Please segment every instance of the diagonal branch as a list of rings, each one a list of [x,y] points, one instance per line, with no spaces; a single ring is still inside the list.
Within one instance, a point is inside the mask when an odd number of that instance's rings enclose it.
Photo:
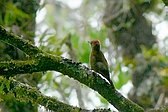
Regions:
[[[28,55],[32,57],[33,57],[38,53],[42,53],[42,51],[40,50],[30,42],[27,40],[22,39],[18,36],[17,36],[12,33],[8,32],[1,26],[0,27],[0,40],[6,43],[16,47],[24,52]]]
[[[36,47],[28,43],[23,41],[23,40],[18,38],[18,36],[12,35],[4,30],[4,28],[0,27],[0,40],[1,40],[14,46],[22,50],[27,54],[32,56],[30,57],[34,57],[33,60],[29,60],[25,62],[23,61],[0,62],[0,71],[1,75],[6,76],[4,75],[8,76],[11,74],[15,75],[24,73],[28,73],[44,71],[52,70],[57,71],[69,76],[70,77],[75,79],[96,91],[120,111],[125,112],[143,112],[144,110],[139,106],[133,102],[127,99],[118,92],[117,90],[104,80],[103,80],[99,74],[82,65],[79,63],[74,62],[68,59],[65,59],[61,57],[51,55],[43,52]],[[21,44],[25,43],[23,48],[21,48]],[[31,50],[28,50],[30,46]]]
[[[16,98],[16,100],[23,102],[28,102],[28,101],[35,105],[39,104],[45,107],[46,108],[47,108],[54,111],[66,111],[64,112],[68,111],[70,112],[71,111],[79,111],[83,110],[84,112],[88,111],[87,110],[76,107],[71,106],[67,104],[61,102],[53,98],[47,96],[43,96],[37,89],[24,84],[17,81],[13,79],[12,78],[8,79],[1,77],[0,78],[0,85],[1,89],[0,94],[3,94],[4,97],[4,94],[11,97],[11,96]]]

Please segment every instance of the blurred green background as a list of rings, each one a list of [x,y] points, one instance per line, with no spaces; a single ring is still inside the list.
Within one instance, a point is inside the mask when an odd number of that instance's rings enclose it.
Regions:
[[[99,39],[102,45],[101,48],[107,59],[109,64],[111,76],[116,88],[124,95],[141,106],[146,109],[159,107],[167,104],[168,98],[168,65],[167,61],[168,59],[167,55],[168,47],[168,10],[164,3],[160,0],[32,0],[28,1],[16,0],[0,0],[0,24],[6,27],[10,31],[11,31],[25,39],[29,40],[41,49],[51,54],[60,56],[80,62],[89,67],[89,60],[90,46],[87,41]],[[32,86],[38,87],[40,91],[44,94],[55,97],[60,100],[68,104],[88,109],[101,108],[111,108],[115,110],[113,106],[108,103],[107,101],[94,91],[74,80],[67,77],[67,76],[57,72],[49,71],[48,72],[40,73],[26,74],[23,76],[16,77],[16,79]],[[0,107],[2,111],[15,112],[23,110],[26,112],[47,111],[41,107],[30,104],[21,103],[16,101],[11,102],[11,98],[5,101],[2,101]],[[24,60],[28,58],[19,50],[9,45],[0,42],[0,60],[8,60],[12,59],[19,60]]]

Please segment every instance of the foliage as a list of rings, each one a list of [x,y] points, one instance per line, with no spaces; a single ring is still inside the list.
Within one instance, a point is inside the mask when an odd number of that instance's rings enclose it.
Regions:
[[[94,4],[93,1],[82,1],[81,5],[76,8],[72,8],[65,2],[58,2],[56,1],[54,5],[46,2],[44,9],[45,9],[47,17],[51,17],[52,12],[57,11],[57,15],[53,16],[52,21],[46,20],[42,20],[37,26],[37,30],[42,31],[38,29],[38,25],[41,27],[45,24],[47,27],[45,31],[46,35],[53,33],[54,34],[54,38],[52,42],[45,45],[46,46],[52,46],[46,51],[54,51],[56,55],[56,51],[61,55],[65,57],[72,58],[68,53],[68,47],[63,41],[66,40],[68,34],[71,33],[71,43],[74,49],[70,51],[75,53],[77,58],[75,59],[82,62],[88,66],[89,58],[90,47],[87,41],[95,39],[99,39],[102,44],[102,49],[107,59],[108,59],[111,75],[116,87],[120,89],[134,78],[130,77],[137,72],[142,76],[144,69],[148,69],[148,64],[153,63],[154,59],[158,59],[160,65],[162,63],[160,56],[166,60],[165,54],[160,53],[160,49],[155,50],[154,46],[158,45],[157,41],[157,35],[152,33],[156,24],[153,23],[148,16],[152,16],[152,14],[163,15],[164,11],[160,0],[150,1],[142,0],[134,1],[130,0],[121,2],[112,0],[104,2],[100,1],[96,1]],[[54,73],[55,81],[60,85],[64,85],[66,80],[69,80],[58,73]],[[75,89],[69,85],[70,90],[68,96],[63,94],[64,99],[71,98],[71,91]],[[146,56],[148,53],[146,52],[154,52],[159,55],[154,57],[152,53],[147,60]],[[140,53],[145,59],[145,64],[141,64],[141,58],[138,58]],[[102,99],[98,100],[103,104],[104,103],[108,108],[108,104]],[[63,44],[54,44],[59,42],[55,40],[62,40],[62,43]],[[81,100],[77,99],[81,102],[87,102],[87,99]],[[63,86],[63,91],[67,91],[68,87],[67,85],[65,89]],[[114,3],[112,8],[109,4]],[[105,25],[101,23],[102,18]],[[47,11],[48,5],[51,7]],[[105,9],[104,15],[102,9]],[[160,69],[157,69],[156,72],[160,71]],[[80,88],[81,91],[85,91],[83,89]],[[162,15],[163,19],[166,17]],[[83,96],[86,95],[82,92]],[[159,4],[162,7],[158,7]],[[45,39],[45,35],[42,40]],[[138,80],[134,82],[139,82]],[[43,12],[43,9],[40,10]],[[107,4],[105,7],[105,3]],[[50,81],[52,82],[52,78]],[[90,92],[86,93],[89,94]],[[52,27],[49,26],[52,25]]]
[[[159,32],[156,27],[162,22],[167,20],[167,15],[163,5],[167,5],[166,0],[160,1],[162,0],[128,0],[124,1],[120,0],[108,0],[104,1],[90,0],[81,0],[80,5],[74,7],[67,2],[58,0],[53,1],[49,0],[40,3],[41,5],[37,12],[36,22],[30,18],[35,18],[35,14],[30,11],[33,8],[28,8],[29,4],[21,6],[21,1],[17,3],[7,2],[7,3],[2,0],[0,3],[0,24],[7,27],[10,30],[19,35],[23,35],[23,38],[27,37],[30,40],[35,40],[35,44],[41,49],[51,54],[68,58],[73,60],[82,62],[85,65],[89,67],[89,59],[90,47],[87,41],[95,39],[99,39],[102,45],[102,49],[109,63],[111,78],[115,84],[116,88],[122,90],[132,82],[132,86],[125,89],[131,89],[128,94],[129,98],[146,109],[157,107],[165,104],[168,82],[167,71],[167,44],[166,37],[163,41],[159,36]],[[37,78],[42,80],[32,85],[38,84],[39,89],[46,94],[48,94],[56,97],[61,101],[78,106],[82,108],[111,107],[111,105],[103,98],[94,92],[82,85],[78,85],[79,83],[57,72],[44,72],[42,77]],[[11,47],[6,47],[6,44],[0,42],[0,60],[10,60],[11,56],[14,59],[21,59],[20,57],[24,57],[24,53],[16,53],[18,51]],[[71,35],[70,41],[72,49],[67,43],[69,34]],[[30,76],[28,79],[36,79]],[[94,95],[95,99],[93,101],[92,99]],[[162,43],[163,47],[159,47]],[[30,84],[33,82],[26,82]],[[0,89],[3,89],[3,85]]]

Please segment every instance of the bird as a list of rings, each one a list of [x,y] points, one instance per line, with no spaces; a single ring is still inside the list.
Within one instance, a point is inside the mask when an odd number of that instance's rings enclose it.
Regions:
[[[91,50],[89,60],[92,71],[93,70],[96,72],[100,73],[101,75],[109,81],[112,86],[114,86],[112,81],[110,79],[110,75],[109,70],[108,63],[104,55],[101,50],[101,48],[100,41],[98,40],[91,40],[93,41],[89,41],[89,42],[91,46]]]

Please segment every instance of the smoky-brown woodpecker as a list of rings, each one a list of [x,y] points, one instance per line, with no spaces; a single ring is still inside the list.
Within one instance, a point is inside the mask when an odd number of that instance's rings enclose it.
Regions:
[[[110,81],[110,77],[109,70],[107,60],[106,61],[105,57],[102,52],[100,48],[101,47],[100,44],[99,40],[93,40],[89,42],[91,45],[92,50],[91,48],[90,59],[90,63],[91,69],[99,73],[109,81],[112,86],[114,86],[111,80]]]

